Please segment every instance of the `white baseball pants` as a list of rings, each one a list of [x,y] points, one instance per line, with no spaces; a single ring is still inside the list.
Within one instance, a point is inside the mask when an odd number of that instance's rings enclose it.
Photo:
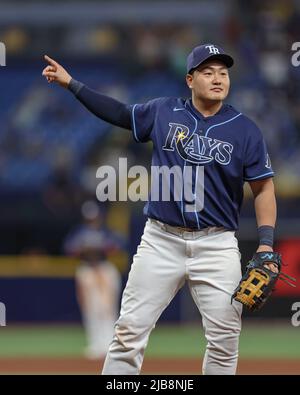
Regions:
[[[203,374],[211,375],[224,374],[235,374],[238,357],[238,345],[241,326],[242,305],[234,300],[231,305],[231,296],[241,277],[240,255],[236,238],[233,231],[227,231],[221,228],[208,228],[201,231],[192,232],[182,231],[168,225],[149,219],[146,224],[142,238],[133,262],[125,289],[123,293],[120,316],[115,325],[115,334],[104,363],[102,374],[109,375],[136,375],[140,373],[145,350],[150,334],[162,312],[168,305],[186,280],[192,296],[201,314],[207,345],[203,363]]]
[[[85,353],[88,358],[95,359],[102,358],[107,352],[114,333],[114,325],[118,311],[118,300],[121,282],[121,277],[118,271],[111,262],[107,261],[92,267],[87,264],[80,265],[76,272],[76,281],[80,308],[87,339],[88,346]]]

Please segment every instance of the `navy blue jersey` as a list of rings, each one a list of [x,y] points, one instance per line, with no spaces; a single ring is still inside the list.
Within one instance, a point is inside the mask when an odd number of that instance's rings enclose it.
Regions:
[[[274,176],[263,135],[258,127],[251,120],[226,103],[214,116],[204,117],[194,108],[191,99],[186,100],[178,98],[157,98],[145,104],[138,104],[131,106],[133,136],[137,142],[153,141],[151,193],[143,211],[147,216],[171,225],[197,229],[214,226],[223,227],[232,230],[237,230],[240,210],[243,198],[243,185],[245,181],[258,180]],[[170,200],[164,187],[169,182]],[[171,180],[167,180],[169,174]]]

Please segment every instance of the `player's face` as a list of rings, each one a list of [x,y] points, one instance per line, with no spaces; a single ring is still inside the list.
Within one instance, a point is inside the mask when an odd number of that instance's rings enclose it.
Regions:
[[[222,62],[216,61],[212,61],[200,66],[194,71],[192,75],[188,74],[186,78],[187,84],[192,90],[194,97],[201,100],[222,101],[227,97],[229,91],[230,83],[228,68]]]

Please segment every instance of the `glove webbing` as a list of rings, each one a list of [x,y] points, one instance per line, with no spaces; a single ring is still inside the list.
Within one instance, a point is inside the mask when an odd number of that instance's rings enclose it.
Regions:
[[[236,299],[251,308],[256,302],[256,299],[260,297],[263,293],[262,288],[269,283],[270,278],[268,274],[263,271],[259,269],[253,269],[250,273],[249,277],[241,283],[240,289],[237,293]]]
[[[278,278],[279,279],[286,283],[287,284],[293,287],[296,287],[296,285],[292,283],[287,280],[288,279],[292,281],[296,282],[296,278],[290,276],[286,274],[281,272]]]

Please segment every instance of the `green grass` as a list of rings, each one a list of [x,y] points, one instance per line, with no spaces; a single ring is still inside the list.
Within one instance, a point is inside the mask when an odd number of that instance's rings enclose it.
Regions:
[[[300,359],[300,328],[291,326],[285,327],[267,327],[263,327],[261,328],[245,328],[241,335],[240,342],[240,353],[241,357],[256,357],[261,358],[265,357],[272,358],[293,358]]]
[[[84,332],[80,326],[37,326],[33,327],[23,326],[0,327],[0,357],[69,357],[81,357],[85,344]],[[251,358],[300,358],[300,328],[278,324],[268,325],[261,323],[260,327],[251,325],[244,325],[240,341],[240,357]],[[202,328],[197,326],[164,326],[160,325],[152,332],[146,352],[146,357],[199,357],[204,354],[205,340]]]
[[[244,325],[240,339],[240,357],[249,358],[296,358],[300,359],[300,328],[295,328],[291,326],[284,326],[280,325],[276,326],[265,325],[261,324],[261,328],[250,325]],[[154,331],[150,339],[148,347],[146,351],[146,356],[153,356],[157,357],[163,355],[171,357],[197,357],[204,354],[206,344],[203,331],[201,327],[192,326],[188,327],[172,327],[160,328]]]
[[[8,326],[0,328],[0,357],[12,356],[27,357],[35,356],[38,357],[42,356],[57,357],[63,356],[68,357],[76,356],[77,357],[82,356],[82,353],[85,346],[85,340],[84,333],[81,327],[77,326],[41,326],[31,327],[25,326],[16,327],[18,326],[10,327]]]

